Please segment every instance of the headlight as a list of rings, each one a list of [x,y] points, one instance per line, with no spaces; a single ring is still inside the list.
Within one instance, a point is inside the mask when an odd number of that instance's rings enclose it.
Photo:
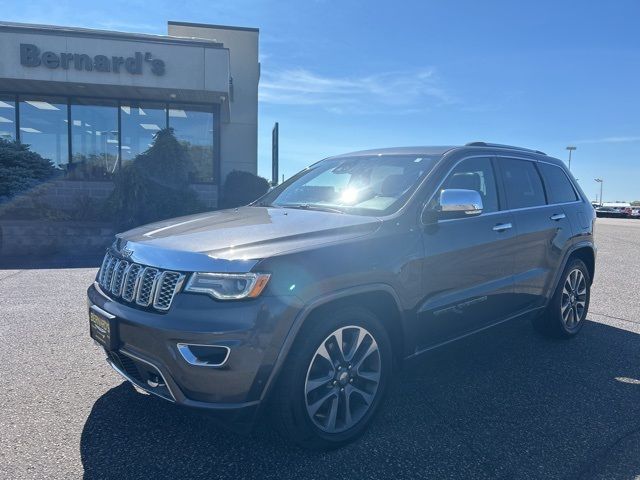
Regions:
[[[265,287],[270,277],[269,274],[248,273],[242,274],[208,273],[197,272],[192,274],[185,288],[187,292],[203,293],[220,300],[231,300],[247,298],[254,298],[259,296]]]

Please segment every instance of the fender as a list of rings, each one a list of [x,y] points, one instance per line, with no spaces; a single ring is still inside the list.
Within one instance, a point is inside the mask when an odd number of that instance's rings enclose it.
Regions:
[[[260,406],[264,405],[264,401],[271,390],[300,330],[308,317],[316,308],[333,301],[359,294],[377,292],[385,292],[390,294],[394,300],[399,311],[402,311],[400,307],[401,303],[399,297],[391,285],[381,283],[368,284],[351,287],[322,295],[311,300],[297,315],[286,337],[267,381],[260,397]]]
[[[594,259],[595,259],[597,251],[595,244],[591,241],[583,241],[575,244],[568,248],[564,255],[563,260],[560,267],[556,273],[553,281],[551,284],[552,288],[547,292],[546,299],[545,308],[551,300],[556,289],[559,283],[562,273],[566,267],[569,257],[577,250],[586,247],[591,248],[594,254]],[[595,265],[594,267],[594,275],[595,273]],[[591,278],[592,283],[594,278]]]

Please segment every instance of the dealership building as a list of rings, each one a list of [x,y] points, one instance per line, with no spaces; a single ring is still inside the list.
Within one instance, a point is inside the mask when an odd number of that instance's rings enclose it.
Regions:
[[[257,115],[260,66],[258,60],[258,29],[169,21],[167,36],[14,23],[0,23],[0,138],[19,140],[66,172],[65,182],[82,182],[84,191],[104,196],[115,173],[151,145],[156,131],[171,126],[177,138],[188,149],[191,159],[190,184],[211,207],[217,203],[219,187],[230,170],[239,170],[257,173]]]

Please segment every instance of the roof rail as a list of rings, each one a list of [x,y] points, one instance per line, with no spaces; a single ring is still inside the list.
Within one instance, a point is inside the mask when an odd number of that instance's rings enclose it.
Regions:
[[[531,149],[503,144],[490,143],[479,141],[474,142],[470,142],[464,145],[467,146],[476,146],[487,147],[500,148],[518,150],[528,152],[541,154],[546,156],[546,153],[538,150]]]

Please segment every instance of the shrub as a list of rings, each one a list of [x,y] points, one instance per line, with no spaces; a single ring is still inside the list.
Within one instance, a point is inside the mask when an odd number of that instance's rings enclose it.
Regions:
[[[225,180],[222,191],[221,206],[224,208],[233,208],[249,204],[263,195],[269,190],[269,182],[264,178],[245,171],[238,171],[234,170],[228,174]]]
[[[48,160],[43,158],[37,153],[30,151],[29,146],[15,141],[8,141],[4,139],[0,139],[0,201],[4,198],[10,198],[21,192],[25,191],[56,176],[60,171]]]
[[[124,164],[114,179],[115,187],[107,202],[106,207],[119,229],[123,229],[172,217],[194,213],[204,210],[204,206],[199,200],[196,192],[189,187],[189,178],[190,164],[188,152],[177,140],[170,128],[159,131],[155,136],[152,146],[145,152],[136,156],[132,162]]]

